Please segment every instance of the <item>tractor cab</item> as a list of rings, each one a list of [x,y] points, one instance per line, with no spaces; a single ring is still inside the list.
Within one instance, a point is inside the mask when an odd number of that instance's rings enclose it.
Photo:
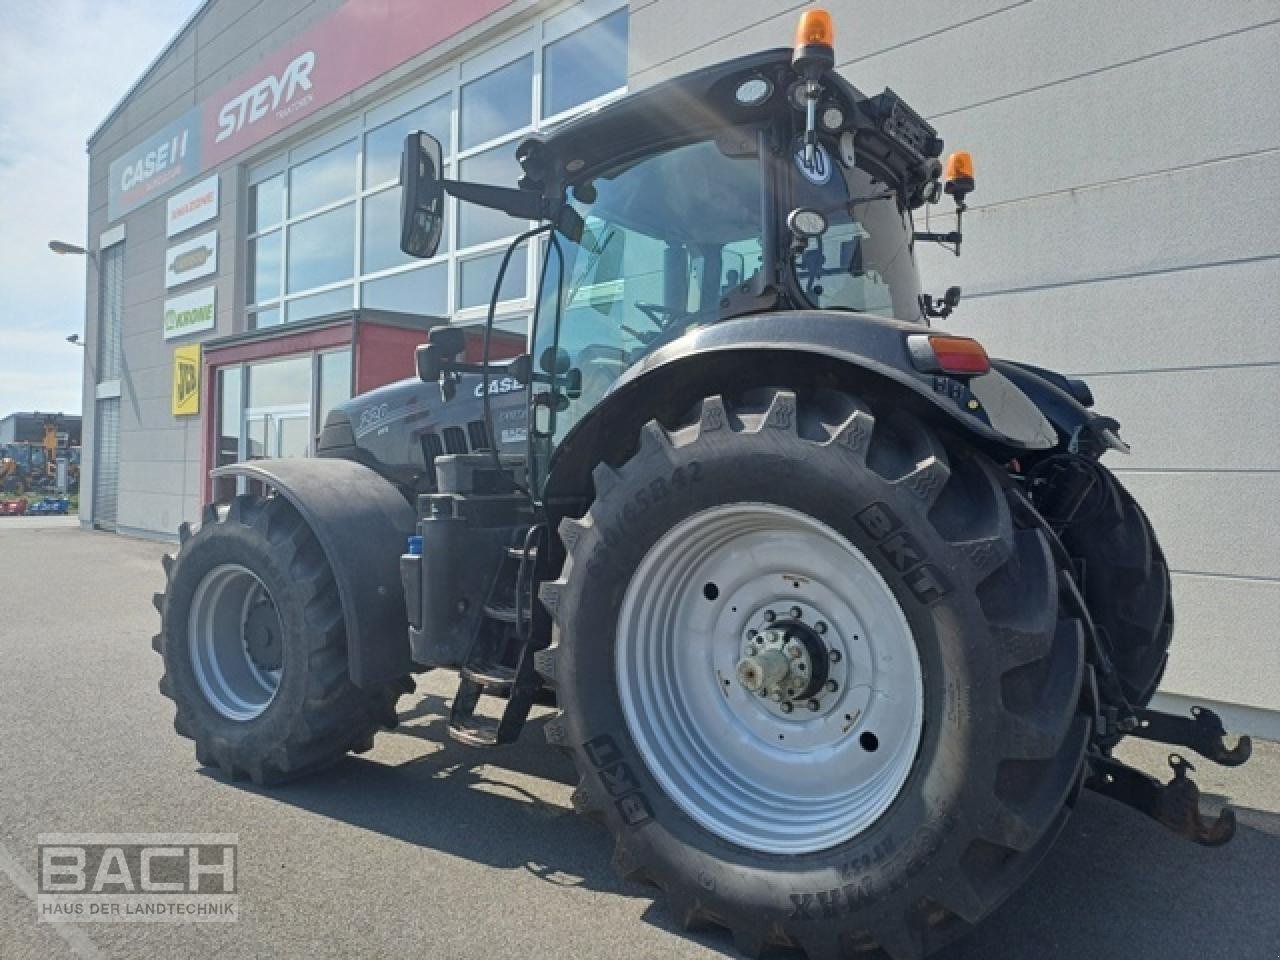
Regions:
[[[908,323],[928,323],[928,297],[922,297],[914,253],[915,240],[940,238],[914,232],[912,210],[941,196],[942,143],[934,130],[890,90],[868,98],[829,68],[834,58],[818,44],[771,50],[722,63],[653,87],[521,144],[516,155],[525,173],[516,189],[442,180],[439,144],[422,132],[408,135],[403,164],[402,246],[410,255],[431,256],[438,242],[443,193],[542,223],[513,240],[512,249],[539,234],[543,260],[528,357],[512,368],[530,385],[529,457],[534,484],[544,481],[554,453],[571,430],[613,389],[625,372],[662,348],[708,326],[754,314],[805,311],[868,315]],[[428,381],[459,371],[506,375],[507,367],[454,363],[456,338],[419,367]]]

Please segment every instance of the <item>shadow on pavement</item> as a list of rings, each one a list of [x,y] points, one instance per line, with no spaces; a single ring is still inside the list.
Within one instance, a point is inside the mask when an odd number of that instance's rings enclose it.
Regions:
[[[1085,790],[1063,834],[1029,881],[964,940],[934,956],[939,960],[1123,960],[1149,956],[1169,960],[1215,958],[1275,960],[1280,951],[1280,814],[1237,806],[1239,830],[1227,846],[1210,850],[1182,839],[1128,808]],[[410,843],[502,869],[523,870],[546,882],[645,898],[656,896],[654,889],[620,880],[610,869],[612,845],[605,831],[578,818],[568,807],[542,799],[548,781],[570,786],[576,781],[571,761],[545,744],[541,720],[532,720],[520,744],[479,751],[450,741],[444,729],[449,702],[430,693],[401,714],[401,726],[390,736],[410,736],[438,745],[435,751],[396,766],[351,756],[321,777],[265,792],[274,800]],[[644,913],[647,923],[702,944],[715,955],[734,956],[727,934],[717,930],[695,933],[680,932],[659,903]],[[1206,805],[1213,806],[1224,798],[1205,795]],[[543,782],[536,794],[527,781]]]

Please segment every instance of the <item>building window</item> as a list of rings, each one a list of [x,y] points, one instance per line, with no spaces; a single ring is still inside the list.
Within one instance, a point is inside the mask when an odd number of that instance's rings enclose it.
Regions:
[[[628,11],[620,10],[589,25],[582,27],[551,43],[545,48],[542,74],[543,112],[545,116],[556,116],[584,103],[603,97],[627,84]]]
[[[517,143],[531,132],[624,92],[627,74],[628,9],[622,0],[585,0],[520,27],[515,34],[408,90],[250,170],[245,301],[250,328],[297,322],[357,307],[453,318],[461,324],[483,320],[503,249],[528,223],[449,198],[440,252],[430,261],[412,260],[399,251],[400,159],[405,133],[421,128],[435,135],[443,145],[444,175],[511,186],[521,174],[514,156]],[[500,320],[505,327],[528,315],[538,252],[525,247],[513,257],[501,294]]]

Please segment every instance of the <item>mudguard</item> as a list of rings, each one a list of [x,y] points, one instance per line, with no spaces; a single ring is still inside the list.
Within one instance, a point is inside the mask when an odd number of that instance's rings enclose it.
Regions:
[[[1060,374],[1027,364],[1001,359],[992,359],[992,366],[1007,378],[1033,402],[1052,425],[1059,438],[1058,446],[1074,453],[1100,453],[1108,449],[1117,449],[1128,454],[1129,448],[1118,436],[1119,423],[1112,418],[1101,415],[1084,406],[1071,392],[1071,382]],[[1092,400],[1085,387],[1087,399]],[[1082,387],[1083,381],[1075,381]]]
[[[999,370],[965,379],[922,372],[914,367],[907,346],[908,335],[941,332],[913,323],[848,312],[792,311],[745,316],[694,329],[647,355],[621,375],[604,399],[571,430],[555,453],[545,493],[548,498],[581,496],[593,464],[611,453],[617,437],[631,437],[650,418],[675,420],[706,394],[793,382],[838,387],[909,408],[919,415],[969,437],[974,444],[1002,460],[1053,449],[1059,445],[1058,435],[1035,403]]]
[[[255,460],[212,470],[213,477],[243,476],[266,485],[291,502],[319,540],[335,578],[346,629],[349,671],[353,684],[364,688],[403,677],[411,671],[406,610],[398,563],[416,524],[416,512],[394,485],[366,466],[344,459],[303,458]]]

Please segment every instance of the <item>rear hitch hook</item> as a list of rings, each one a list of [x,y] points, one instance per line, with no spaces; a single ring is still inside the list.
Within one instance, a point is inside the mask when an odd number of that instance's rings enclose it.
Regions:
[[[1129,732],[1135,737],[1189,748],[1207,759],[1224,766],[1239,766],[1251,757],[1252,744],[1250,736],[1239,736],[1236,746],[1229,748],[1225,742],[1226,731],[1218,713],[1201,706],[1192,706],[1190,717],[1173,715],[1150,709],[1136,710],[1137,725]]]

